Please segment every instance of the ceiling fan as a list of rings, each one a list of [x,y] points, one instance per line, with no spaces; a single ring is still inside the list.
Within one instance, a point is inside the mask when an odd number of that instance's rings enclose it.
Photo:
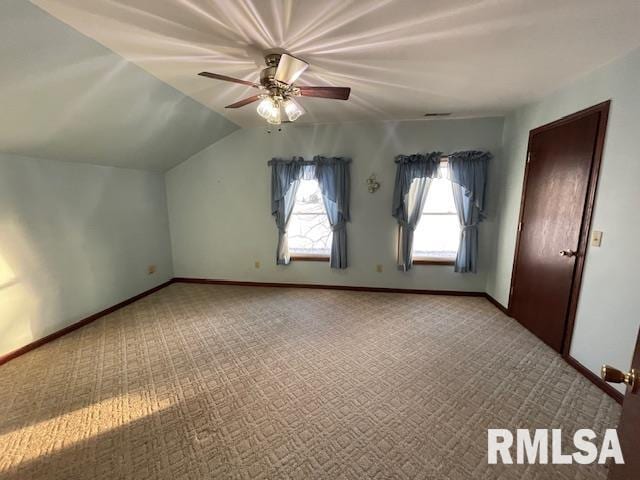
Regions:
[[[282,120],[282,109],[291,123],[306,112],[294,98],[300,96],[347,100],[350,94],[350,88],[345,87],[317,86],[295,86],[294,83],[309,65],[305,62],[295,57],[285,53],[270,53],[265,56],[266,68],[260,72],[260,84],[219,74],[204,72],[197,74],[205,77],[247,85],[262,90],[262,93],[257,94],[226,106],[225,108],[239,108],[260,100],[256,111],[271,124],[280,124]]]

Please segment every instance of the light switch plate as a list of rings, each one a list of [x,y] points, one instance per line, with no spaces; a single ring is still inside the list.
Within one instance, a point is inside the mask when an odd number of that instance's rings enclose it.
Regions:
[[[601,231],[593,231],[591,237],[591,245],[595,247],[600,247],[602,242],[602,238],[603,232]]]

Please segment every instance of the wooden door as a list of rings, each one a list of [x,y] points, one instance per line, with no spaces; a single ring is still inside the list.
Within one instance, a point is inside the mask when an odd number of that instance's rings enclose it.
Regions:
[[[561,352],[572,327],[568,319],[574,314],[587,240],[591,212],[609,106],[607,102],[530,132],[527,162],[510,300],[510,314],[554,349]]]
[[[611,464],[608,480],[619,480],[640,479],[640,358],[640,334],[637,340],[630,372],[629,370],[628,375],[635,377],[634,386],[628,386],[623,403],[623,408],[618,430],[618,434],[625,463],[624,465]],[[618,384],[620,380],[620,372],[615,372],[612,376]],[[603,379],[609,380],[604,372],[603,373]]]

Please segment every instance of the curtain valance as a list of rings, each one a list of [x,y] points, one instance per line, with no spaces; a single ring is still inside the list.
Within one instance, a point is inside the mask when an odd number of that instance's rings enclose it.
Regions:
[[[488,163],[492,156],[489,152],[477,151],[464,151],[454,153],[448,156],[448,164],[449,180],[453,183],[460,185],[464,189],[464,194],[469,200],[478,210],[478,214],[482,220],[485,218],[485,199],[488,167]]]
[[[286,160],[274,159],[268,162],[268,166],[272,166],[271,193],[271,214],[275,216],[278,209],[282,208],[281,202],[287,194],[294,183],[300,179],[304,160],[302,157],[294,157],[290,160]]]
[[[433,153],[408,155],[398,155],[394,161],[397,165],[395,185],[393,197],[393,204],[392,215],[399,220],[409,216],[406,203],[406,197],[409,193],[412,183],[415,179],[422,178],[424,179],[433,178],[437,175],[441,156],[441,152],[431,152]]]

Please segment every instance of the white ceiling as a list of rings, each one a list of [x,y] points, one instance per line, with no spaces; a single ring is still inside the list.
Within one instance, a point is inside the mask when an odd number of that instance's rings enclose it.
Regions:
[[[544,95],[640,45],[640,2],[636,0],[429,0],[61,0],[32,0],[35,4],[139,66],[241,126],[262,125],[253,105],[237,110],[225,110],[223,106],[255,93],[250,88],[195,76],[205,70],[255,81],[262,66],[261,54],[265,49],[281,47],[312,64],[299,84],[347,86],[353,88],[350,102],[303,98],[308,114],[297,121],[318,122],[350,121],[370,118],[415,119],[427,112],[446,111],[464,115],[500,114]]]

